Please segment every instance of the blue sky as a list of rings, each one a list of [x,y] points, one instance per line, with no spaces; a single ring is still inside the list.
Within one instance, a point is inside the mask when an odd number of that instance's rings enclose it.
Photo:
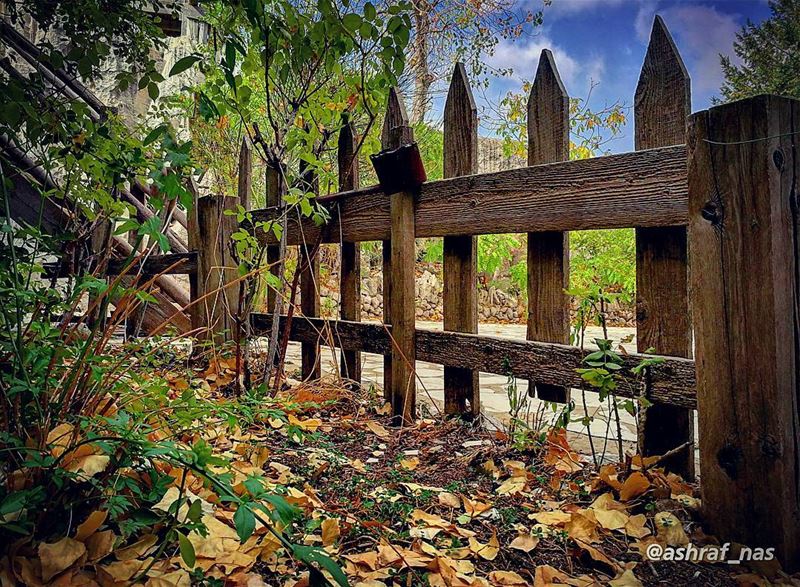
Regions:
[[[719,61],[719,53],[733,56],[734,35],[748,19],[758,23],[771,14],[765,0],[554,0],[550,7],[545,8],[543,26],[536,29],[534,34],[513,41],[502,41],[486,60],[495,67],[512,67],[515,73],[509,78],[493,79],[485,95],[493,101],[510,90],[519,90],[522,79],[533,79],[542,48],[552,49],[563,81],[570,96],[585,97],[592,83],[596,83],[590,102],[595,108],[620,100],[632,107],[634,92],[645,53],[654,16],[660,13],[672,35],[691,77],[693,112],[710,106],[712,97],[718,95],[722,77]],[[628,111],[629,121],[621,137],[607,146],[613,153],[633,150],[633,132],[632,111]],[[539,7],[541,0],[527,0],[533,8]],[[476,96],[479,106],[484,98]]]

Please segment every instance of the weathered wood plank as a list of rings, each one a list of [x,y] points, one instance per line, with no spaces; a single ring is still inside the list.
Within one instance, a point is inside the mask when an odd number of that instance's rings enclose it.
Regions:
[[[787,573],[800,569],[800,449],[797,444],[800,427],[800,332],[798,234],[800,227],[796,195],[796,178],[800,176],[800,162],[796,150],[796,133],[800,132],[800,101],[774,96],[760,96],[693,114],[689,126],[689,195],[692,311],[695,323],[700,457],[704,517],[719,540],[740,542],[749,546],[774,547]]]
[[[139,275],[149,277],[156,275],[191,274],[197,270],[197,252],[168,254],[145,257],[135,257],[131,259],[112,259],[107,262],[106,275],[118,275],[124,273],[128,275]],[[68,266],[54,262],[43,264],[44,276],[49,278],[56,277],[67,277],[71,275]]]
[[[164,274],[191,274],[197,270],[197,253],[194,251],[186,253],[165,254],[143,258],[135,258],[130,261],[124,260],[113,260],[109,261],[106,273],[110,275],[118,275],[123,272],[127,274],[149,276]]]
[[[651,348],[660,354],[691,357],[691,326],[688,296],[687,234],[684,226],[640,228],[636,229],[636,299],[637,345],[639,353]],[[685,143],[686,118],[690,113],[690,79],[675,45],[660,16],[656,16],[649,44],[635,94],[635,143],[638,150]],[[663,454],[694,439],[694,415],[688,410],[663,405],[641,410],[639,431],[639,450],[646,456]],[[694,451],[692,444],[683,451],[666,460],[663,465],[689,479],[694,477]]]
[[[279,169],[268,166],[265,171],[266,183],[266,202],[268,207],[277,212],[276,216],[280,214],[284,211],[283,201],[282,199],[285,192],[285,183]],[[266,261],[272,274],[280,279],[281,265],[280,245],[276,242],[267,247],[266,256]],[[267,307],[271,312],[275,307],[278,291],[272,287],[268,287],[267,294]],[[299,245],[299,241],[292,244]]]
[[[415,220],[418,238],[517,232],[561,231],[609,228],[685,225],[687,221],[686,147],[680,145],[669,147],[575,161],[564,162],[428,182],[422,185],[417,201]],[[316,239],[322,231],[322,242],[385,240],[389,237],[389,203],[378,187],[372,187],[319,199],[321,203],[339,201],[338,214],[321,229],[309,221],[302,226],[305,238]],[[275,215],[275,210],[265,209],[253,212],[255,220],[267,220]],[[290,223],[288,237],[289,244],[299,244],[299,229]],[[259,231],[258,237],[269,241],[273,238]]]
[[[388,320],[392,325],[391,363],[385,366],[391,374],[388,383],[389,397],[392,407],[393,422],[397,425],[409,425],[416,419],[415,340],[415,263],[416,259],[415,240],[415,193],[405,191],[389,195],[390,218],[389,264],[384,263],[384,308],[389,308]],[[413,141],[413,131],[409,125],[402,96],[396,88],[391,89],[388,101],[382,136],[383,149],[393,149]],[[386,258],[387,243],[384,242],[384,262]],[[387,275],[391,281],[387,289]]]
[[[198,269],[189,276],[189,289],[190,305],[187,309],[190,321],[190,327],[192,331],[199,332],[203,325],[204,307],[203,302],[198,301],[201,295],[200,274],[200,261],[198,252]],[[193,198],[193,204],[187,211],[187,247],[193,251],[199,251],[201,239],[199,234],[198,213],[199,188],[191,177],[188,181],[188,188]],[[193,345],[192,356],[198,356],[200,350],[198,345]]]
[[[529,232],[527,236],[527,286],[528,300],[527,339],[569,344],[569,298],[565,292],[569,286],[569,238],[567,232],[549,231],[540,233]],[[528,165],[534,165],[565,161],[569,159],[569,97],[562,83],[551,52],[545,48],[541,54],[527,109],[528,153]],[[570,389],[565,387],[557,387],[533,381],[529,382],[529,393],[533,394],[534,388],[540,400],[567,403],[570,399]]]
[[[468,236],[445,236],[443,243],[443,321],[445,330],[472,333],[477,333],[478,323],[477,300],[477,237]],[[444,178],[474,174],[477,170],[478,124],[477,111],[464,65],[457,62],[453,73],[444,109],[443,164]],[[444,413],[474,417],[480,414],[479,372],[468,369],[444,366]]]
[[[200,197],[197,202],[197,215],[199,243],[198,248],[198,274],[199,296],[204,298],[199,302],[203,310],[202,331],[197,335],[201,341],[222,344],[232,339],[234,324],[233,316],[238,312],[238,284],[233,283],[238,276],[237,265],[234,261],[231,250],[231,236],[237,229],[236,216],[225,214],[225,210],[235,210],[239,198],[220,195]]]
[[[414,194],[410,192],[398,192],[390,196],[392,220],[391,263],[392,294],[390,299],[393,338],[392,353],[391,398],[393,419],[396,425],[409,425],[416,419],[415,340],[415,267],[416,257],[414,223]]]
[[[342,242],[340,249],[340,315],[342,319],[358,322],[361,318],[361,296],[360,243]],[[338,149],[337,156],[339,179],[339,190],[344,191],[356,189],[359,184],[359,161],[356,153],[357,141],[354,125],[346,120],[338,136]],[[357,383],[361,383],[361,354],[357,351],[344,350],[341,354],[341,375]]]
[[[459,366],[484,372],[535,380],[554,385],[579,387],[582,381],[575,369],[582,367],[583,358],[591,352],[567,345],[452,332],[440,332],[417,328],[416,335],[417,360],[452,366]],[[635,397],[644,390],[648,399],[655,403],[664,403],[692,409],[696,407],[695,390],[695,368],[693,360],[666,356],[663,362],[652,367],[648,378],[640,379],[631,374],[629,370],[651,355],[630,354],[622,357],[624,363],[617,395],[624,397]],[[318,319],[308,320],[294,318],[290,334],[290,341],[318,341],[324,344],[332,340],[337,347],[378,354],[389,354],[391,325]],[[268,333],[273,319],[267,314],[252,314],[253,334]]]
[[[381,145],[384,150],[397,148],[403,144],[413,142],[413,131],[409,125],[403,97],[397,87],[391,87],[387,101],[387,107],[381,134]],[[372,239],[340,239],[346,241],[356,242],[360,240],[382,240],[383,320],[385,324],[392,324],[392,268],[391,264],[392,252],[390,237],[391,229],[391,218],[389,213],[390,201],[379,188],[375,188],[376,197],[373,203],[380,205],[385,215],[385,230],[380,238]],[[392,358],[390,354],[384,357],[384,396],[387,401],[392,401],[391,393],[392,387]],[[338,205],[339,218],[347,218],[346,202],[339,200]],[[339,238],[332,242],[339,242]],[[330,228],[326,226],[322,230]]]
[[[315,241],[307,240],[299,246],[298,259],[301,269],[299,277],[300,309],[303,316],[308,317],[319,317],[321,308],[320,299],[320,268],[319,247]],[[319,343],[302,343],[301,348],[301,375],[303,380],[315,380],[320,378],[321,374]],[[318,183],[315,175],[302,160],[299,167],[304,191],[318,193]]]

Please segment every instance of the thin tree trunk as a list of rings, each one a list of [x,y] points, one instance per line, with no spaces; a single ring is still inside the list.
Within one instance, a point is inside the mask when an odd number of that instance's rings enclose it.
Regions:
[[[412,111],[410,119],[411,126],[423,122],[430,104],[430,90],[432,82],[432,76],[430,72],[429,55],[430,26],[429,9],[428,3],[424,1],[414,2],[414,23],[415,27],[411,61],[414,80],[414,87],[412,103]]]

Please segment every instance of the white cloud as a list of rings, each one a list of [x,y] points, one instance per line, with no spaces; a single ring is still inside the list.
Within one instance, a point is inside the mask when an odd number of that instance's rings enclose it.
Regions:
[[[630,0],[553,0],[552,4],[545,8],[545,19],[557,19],[560,17],[589,12],[602,8],[606,8],[617,7]]]
[[[719,13],[714,7],[699,5],[678,5],[670,8],[663,13],[663,17],[669,29],[675,37],[678,48],[687,64],[694,89],[699,92],[718,91],[723,79],[719,54],[731,55],[737,61],[732,51],[736,33],[740,30],[740,15]]]
[[[605,71],[605,62],[602,56],[594,55],[589,59],[582,62],[568,53],[564,48],[553,42],[551,38],[546,35],[540,35],[525,43],[521,40],[514,41],[504,40],[495,47],[493,54],[485,59],[489,66],[498,69],[512,68],[513,72],[511,79],[518,81],[534,79],[540,56],[543,49],[550,49],[553,54],[556,66],[568,92],[572,95],[580,95],[588,86],[590,81],[599,82]]]
[[[640,5],[634,23],[636,33],[639,40],[646,44],[648,42],[653,22],[658,4],[658,0],[644,0]]]

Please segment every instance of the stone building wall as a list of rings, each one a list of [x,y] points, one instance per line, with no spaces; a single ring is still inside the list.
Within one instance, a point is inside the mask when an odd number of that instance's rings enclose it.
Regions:
[[[479,322],[486,323],[525,323],[526,318],[525,300],[520,296],[490,285],[480,284],[478,288],[478,300]],[[443,288],[440,265],[431,263],[418,266],[416,281],[416,319],[424,321],[441,321]],[[362,321],[382,320],[383,296],[382,271],[363,266],[362,271],[361,294]],[[322,316],[333,319],[338,318],[339,308],[338,273],[334,270],[323,276],[321,287],[321,300]],[[631,308],[623,304],[614,303],[608,310],[608,319],[611,326],[630,326],[634,324],[634,314]]]

